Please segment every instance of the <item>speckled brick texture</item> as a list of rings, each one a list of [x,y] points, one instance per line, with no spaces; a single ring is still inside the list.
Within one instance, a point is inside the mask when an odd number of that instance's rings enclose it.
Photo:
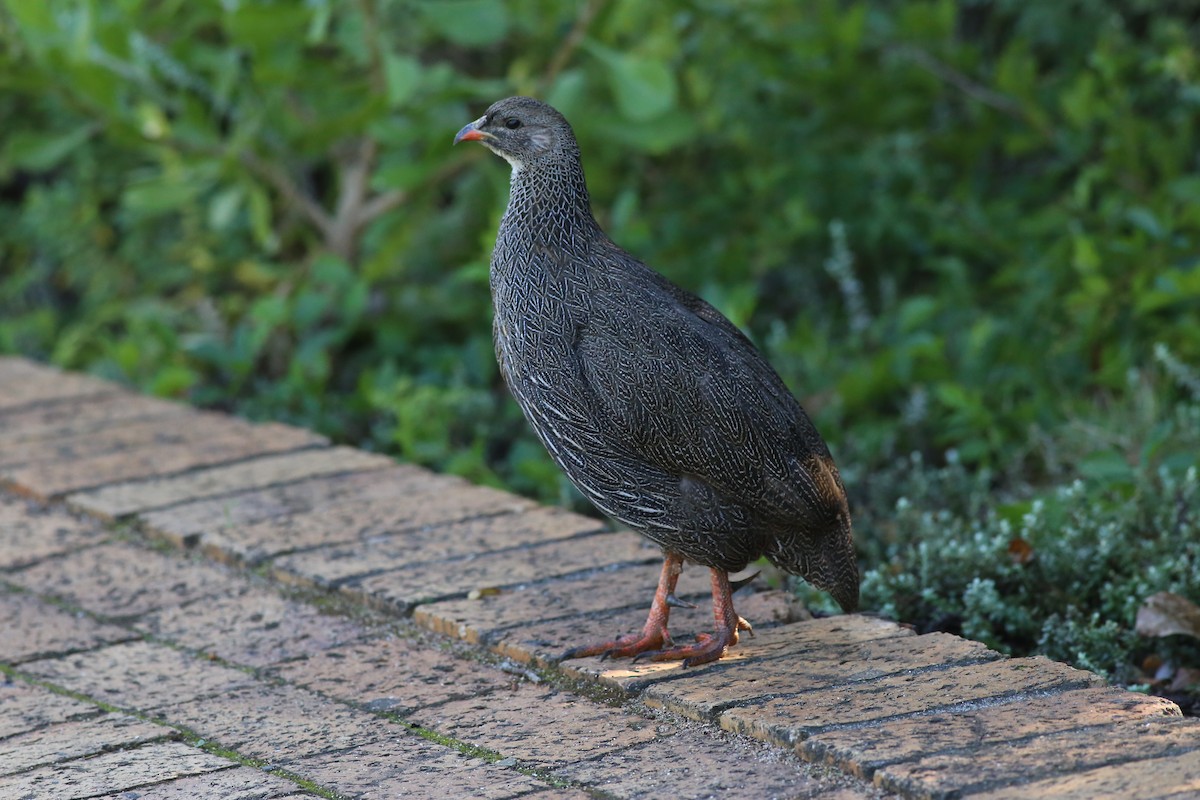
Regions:
[[[34,731],[46,726],[64,722],[98,717],[104,712],[96,705],[59,694],[45,687],[17,681],[0,681],[0,707],[5,712],[0,715],[0,739]]]
[[[65,760],[88,757],[111,750],[130,749],[145,743],[169,739],[174,735],[173,731],[132,717],[118,714],[105,714],[96,718],[52,725],[0,740],[0,775],[11,775]]]
[[[392,486],[383,485],[346,500],[304,513],[271,519],[243,526],[227,526],[204,535],[203,543],[207,550],[235,560],[257,562],[282,554],[342,543],[364,543],[380,537],[481,517],[527,511],[533,507],[532,502],[489,488],[472,486],[461,479],[420,473]],[[297,575],[313,582],[320,576]]]
[[[404,716],[422,708],[450,701],[477,698],[515,684],[521,679],[491,665],[468,661],[408,638],[387,636],[309,654],[283,663],[274,668],[270,674],[284,681],[344,702]]]
[[[151,712],[157,708],[225,694],[253,685],[253,679],[246,673],[205,658],[198,658],[178,648],[147,641],[133,641],[67,656],[26,663],[22,668],[24,673],[75,693],[130,711]]]
[[[269,454],[297,450],[324,444],[324,438],[293,427],[269,423],[255,425],[222,418],[219,424],[201,426],[204,436],[194,439],[163,432],[161,442],[76,456],[67,448],[53,459],[0,470],[0,477],[22,493],[39,500],[54,499],[67,494],[127,481],[145,480]],[[166,431],[188,430],[176,422],[168,421],[156,424]]]
[[[1039,657],[1035,657],[923,670],[882,677],[871,681],[836,683],[795,694],[783,691],[780,696],[724,710],[717,718],[724,729],[789,746],[801,742],[815,731],[831,727],[874,722],[905,715],[952,709],[962,704],[1021,694],[1027,695],[1100,685],[1102,681],[1093,674]]]
[[[295,770],[344,795],[379,800],[402,798],[409,800],[443,800],[447,798],[469,797],[481,800],[504,800],[525,796],[545,785],[534,778],[413,736],[392,735],[382,740],[364,744],[348,750],[306,757],[293,765]]]
[[[144,396],[132,396],[114,391],[107,395],[72,398],[57,402],[36,404],[23,410],[0,414],[0,448],[7,450],[13,443],[55,440],[121,426],[129,422],[183,416],[193,413],[189,406]]]
[[[245,586],[208,601],[166,608],[145,616],[133,624],[138,629],[181,646],[235,664],[253,667],[263,667],[316,654],[326,649],[362,638],[366,634],[361,626],[342,616],[321,613],[309,605],[287,599],[266,588]]]
[[[134,791],[103,795],[95,800],[295,800],[317,797],[311,793],[299,791],[296,782],[263,771],[257,768],[237,766],[231,763],[227,769],[168,780],[153,784],[140,786]]]
[[[789,594],[756,582],[737,593],[736,605],[757,627],[719,662],[685,670],[677,663],[557,659],[567,646],[639,630],[657,581],[659,553],[629,533],[611,533],[601,523],[343,446],[286,426],[259,425],[128,394],[114,385],[0,356],[0,468],[27,497],[68,497],[46,509],[0,492],[0,796],[266,800],[307,797],[554,799],[673,797],[804,799],[1195,797],[1200,786],[1200,721],[1183,718],[1173,703],[1106,687],[1094,675],[1040,658],[1007,659],[977,643],[944,634],[918,635],[894,623],[862,615],[811,619]],[[676,593],[698,607],[673,609],[670,629],[680,642],[712,626],[706,569],[687,568]]]
[[[71,768],[66,769],[55,766],[44,766],[27,772],[0,778],[0,796],[16,798],[88,798],[107,793],[132,790],[182,776],[202,774],[228,768],[231,764],[227,760],[181,742],[159,742],[132,749],[105,753],[81,761],[71,762]]]
[[[202,469],[194,469],[179,475],[115,484],[91,491],[75,493],[66,499],[69,506],[106,520],[111,520],[142,512],[263,487],[268,487],[318,475],[330,475],[385,466],[378,456],[344,448],[317,449],[309,448],[298,451],[249,457],[232,464],[217,463]]]
[[[475,746],[509,754],[521,761],[540,767],[560,766],[575,760],[590,758],[658,738],[660,734],[653,720],[634,712],[598,705],[585,699],[547,687],[523,685],[511,691],[496,692],[480,697],[448,703],[417,712],[410,718],[413,722],[455,737]]]
[[[263,488],[252,488],[205,499],[187,501],[156,511],[146,511],[139,515],[139,523],[144,531],[180,547],[206,545],[206,535],[227,528],[241,528],[267,519],[302,514],[344,502],[355,503],[370,492],[391,493],[404,481],[425,473],[414,467],[391,464],[389,459],[355,459],[347,466],[359,468],[339,474],[318,474],[312,477],[298,477],[293,474],[283,474],[284,482]],[[330,455],[339,467],[343,465],[341,448],[335,448],[316,458],[304,453],[285,462],[292,466],[299,457],[312,467],[330,468]],[[221,555],[219,548],[206,548],[214,555]]]
[[[31,591],[60,599],[91,613],[113,618],[132,617],[165,607],[178,605],[233,589],[242,584],[220,567],[180,559],[119,542],[97,546],[40,562],[31,567],[6,575],[5,580]]]
[[[45,558],[99,542],[108,537],[109,532],[94,520],[80,519],[60,509],[40,509],[27,500],[0,494],[0,570],[8,570],[29,565]]]
[[[57,369],[12,357],[5,357],[0,362],[0,413],[35,409],[59,402],[86,397],[95,397],[119,393],[119,387],[115,384],[85,375],[63,372]]]

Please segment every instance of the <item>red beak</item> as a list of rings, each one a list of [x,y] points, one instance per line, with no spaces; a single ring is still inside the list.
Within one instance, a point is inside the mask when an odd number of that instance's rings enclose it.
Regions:
[[[480,141],[490,137],[490,135],[479,130],[479,126],[483,124],[486,119],[482,117],[466,125],[457,133],[454,139],[454,144],[464,141]]]

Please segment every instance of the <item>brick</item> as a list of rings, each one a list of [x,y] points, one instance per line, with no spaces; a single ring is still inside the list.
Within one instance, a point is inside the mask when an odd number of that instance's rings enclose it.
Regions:
[[[527,797],[528,793],[544,785],[523,774],[494,765],[411,735],[389,729],[386,740],[366,744],[349,750],[305,758],[289,766],[296,773],[344,796],[351,796],[365,800],[444,800],[448,798],[471,798],[475,800],[507,800],[518,796]]]
[[[744,589],[734,598],[736,609],[740,615],[751,623],[756,631],[761,631],[774,626],[794,623],[813,619],[812,614],[804,604],[793,592],[779,589],[768,589],[755,586],[752,590]]]
[[[1032,696],[1015,696],[1007,701],[974,709],[956,710],[884,720],[866,726],[834,729],[816,733],[801,745],[806,758],[831,764],[866,778],[871,777],[878,768],[960,748],[981,749],[998,743],[1115,723],[1135,724],[1180,718],[1179,707],[1167,700],[1112,688],[1104,687]]]
[[[182,503],[282,484],[323,475],[329,475],[386,466],[384,457],[342,447],[310,449],[258,457],[238,463],[199,469],[182,475],[108,486],[102,489],[74,494],[66,499],[75,508],[108,520]]]
[[[157,713],[168,723],[181,726],[208,740],[246,756],[275,764],[285,765],[309,755],[344,749],[380,739],[394,723],[371,714],[293,687],[276,687],[260,684],[201,700],[161,707]]]
[[[308,579],[320,585],[333,586],[358,578],[411,565],[457,560],[469,571],[479,563],[501,563],[522,553],[505,553],[516,548],[556,542],[602,532],[605,527],[601,521],[552,508],[537,508],[527,512],[500,514],[443,525],[426,527],[395,534],[375,534],[369,530],[364,537],[349,544],[326,546],[277,559],[275,563],[279,569]],[[409,574],[403,580],[420,577]],[[504,580],[504,585],[520,581]]]
[[[136,793],[122,793],[105,795],[96,800],[196,800],[200,798],[218,798],[222,800],[297,800],[301,798],[313,798],[311,794],[299,794],[297,785],[288,779],[250,767],[237,766],[232,768],[173,780],[137,788]]]
[[[144,711],[229,692],[252,685],[255,680],[243,672],[163,645],[144,641],[119,644],[91,652],[33,662],[22,668],[29,674],[76,693],[128,710]]]
[[[418,604],[467,594],[473,591],[493,590],[585,571],[659,560],[659,552],[644,546],[640,539],[629,534],[601,534],[593,536],[554,542],[434,564],[427,564],[367,577],[343,587],[352,594],[369,598],[372,603],[407,611]]]
[[[257,436],[259,428],[239,419],[216,413],[188,410],[186,414],[169,415],[164,418],[135,419],[100,429],[80,432],[63,431],[54,436],[21,442],[6,442],[0,454],[0,468],[9,469],[25,465],[49,462],[73,462],[113,453],[145,449],[201,447],[214,439]]]
[[[10,412],[14,409],[83,396],[98,395],[119,392],[119,386],[87,375],[63,372],[55,368],[20,359],[6,359],[0,366],[0,413]]]
[[[561,656],[570,648],[611,640],[615,637],[641,631],[647,616],[645,609],[623,611],[603,616],[579,617],[506,630],[495,636],[490,649],[519,663],[526,663],[541,667],[555,667],[568,677],[595,681],[607,687],[633,695],[653,680],[673,674],[681,669],[679,662],[653,662],[644,660],[616,659],[601,662],[597,659],[583,659],[561,660]],[[593,671],[604,675],[596,679],[588,666],[592,661],[607,664],[606,669]],[[691,641],[692,636],[683,634],[676,641]],[[676,624],[677,631],[691,630]]]
[[[572,789],[555,787],[540,790],[527,794],[520,795],[521,800],[592,800],[596,796],[581,789]]]
[[[648,614],[649,602],[643,606],[542,621],[534,621],[501,629],[487,635],[486,640],[494,651],[522,663],[556,667],[569,677],[599,682],[609,687],[635,694],[655,680],[669,677],[682,669],[679,662],[633,661],[629,659],[606,660],[587,658],[560,661],[561,655],[570,648],[595,642],[606,641],[642,630]],[[697,607],[672,609],[670,629],[676,642],[692,641],[697,633],[710,631],[713,624],[706,577],[696,571],[691,581],[686,574],[679,584],[678,597],[691,599]]]
[[[413,466],[394,464],[391,460],[364,454],[361,466],[354,471],[301,479],[295,482],[189,502],[141,514],[139,520],[143,531],[182,547],[202,544],[206,533],[229,527],[239,527],[269,519],[304,513],[355,499],[370,491],[393,491],[403,482],[428,473]],[[327,458],[339,460],[349,455],[342,448],[325,451]],[[352,460],[360,460],[355,456],[348,456]]]
[[[125,543],[113,543],[101,545],[44,561],[5,577],[11,582],[42,594],[56,596],[95,614],[116,618],[137,616],[159,608],[176,605],[229,590],[242,584],[221,568],[185,559],[174,558]]]
[[[72,762],[69,769],[56,766],[48,766],[18,775],[0,778],[0,796],[17,798],[32,797],[43,798],[81,798],[128,790],[182,776],[205,773],[228,768],[231,762],[180,742],[150,743],[132,750],[122,750]]]
[[[174,734],[173,730],[142,721],[136,718],[117,714],[107,714],[98,718],[72,722],[65,722],[0,740],[0,775],[14,774],[41,766],[129,747],[167,738]]]
[[[188,443],[141,447],[87,457],[42,463],[0,471],[4,478],[21,492],[40,500],[54,499],[68,494],[124,482],[145,480],[264,455],[308,448],[327,443],[324,438],[300,429],[273,423],[251,425],[229,417],[225,432]]]
[[[508,628],[603,613],[621,609],[642,609],[643,622],[650,605],[661,569],[659,565],[635,565],[567,579],[559,579],[486,595],[478,599],[450,600],[420,606],[414,610],[414,621],[428,629],[473,643],[490,643]],[[678,595],[682,598],[695,597],[701,592],[708,596],[708,578],[701,570],[685,570],[680,579]]]
[[[244,526],[224,528],[205,537],[206,547],[238,560],[256,562],[281,554],[331,544],[365,540],[380,536],[484,516],[525,511],[535,507],[532,502],[499,490],[474,486],[454,476],[430,475],[392,487],[383,487],[351,502],[344,502],[304,514]]]
[[[95,521],[79,519],[60,510],[42,510],[25,500],[0,494],[0,569],[9,569],[26,566],[47,557],[101,541],[107,534]]]
[[[833,726],[859,724],[901,715],[933,711],[963,704],[1020,694],[1027,694],[1100,685],[1102,681],[1099,676],[1039,657],[1034,657],[911,672],[858,683],[840,684],[724,711],[718,716],[722,728],[786,746],[794,746],[818,730]]]
[[[276,590],[246,587],[235,593],[181,607],[168,608],[142,618],[135,625],[140,629],[184,647],[216,656],[232,664],[260,667],[299,657],[362,638],[365,632],[361,626],[346,618],[321,613],[310,606],[281,597]]]
[[[1135,760],[1153,759],[1200,750],[1200,719],[1173,719],[1149,723],[1121,724],[1060,732],[1014,742],[1004,742],[980,748],[929,756],[918,760],[881,768],[875,774],[875,783],[887,789],[918,797],[941,797],[960,792],[967,793],[992,786],[1009,784]]]
[[[188,406],[151,397],[127,394],[122,392],[64,400],[59,402],[34,406],[24,410],[0,414],[0,443],[7,449],[11,444],[87,433],[102,430],[136,420],[158,419],[192,413]]]
[[[723,800],[808,797],[833,786],[833,781],[814,776],[820,770],[789,757],[781,758],[777,751],[760,744],[719,736],[710,731],[685,729],[655,740],[588,760],[580,760],[559,769],[554,774],[619,797],[648,797],[650,785],[661,787],[662,795],[683,798],[719,797]]]
[[[1200,786],[1200,751],[1193,751],[1183,755],[1117,764],[1079,773],[1057,776],[1016,786],[1007,787],[971,795],[971,800],[1027,800],[1032,797],[1041,800],[1125,800],[1135,797],[1139,800],[1194,799]]]
[[[285,681],[345,702],[363,706],[370,710],[406,715],[418,709],[448,701],[477,697],[511,685],[514,677],[490,666],[458,658],[422,643],[402,638],[386,638],[356,643],[312,654],[307,657],[283,663],[273,669],[271,674]]]
[[[97,707],[56,693],[46,688],[18,681],[0,681],[0,708],[3,712],[0,716],[0,739],[39,729],[52,724],[98,716],[101,712]]]
[[[573,646],[604,640],[641,630],[650,607],[643,607],[605,614],[538,622],[506,628],[487,639],[495,650],[518,661],[532,661],[543,664],[556,663],[558,654]],[[758,628],[754,637],[745,634],[720,662],[731,663],[751,656],[762,657],[777,655],[788,648],[801,648],[815,638],[831,644],[908,634],[893,622],[851,614],[774,628]],[[628,692],[640,691],[655,680],[667,679],[677,673],[697,673],[697,668],[683,669],[678,662],[606,661],[593,657],[561,662],[558,667],[572,678],[591,680]],[[691,642],[696,634],[713,630],[713,615],[708,598],[707,586],[698,581],[687,590],[697,608],[676,608],[671,611],[671,633],[676,642]]]
[[[408,718],[416,724],[475,746],[488,749],[537,767],[560,767],[578,760],[590,758],[658,738],[654,721],[628,711],[596,704],[585,699],[541,686],[521,685],[512,691],[496,692],[483,697],[451,702],[418,711]]]
[[[946,634],[936,633],[922,636],[898,636],[849,644],[819,642],[804,644],[798,635],[796,647],[770,658],[757,657],[751,639],[734,660],[723,660],[703,670],[688,670],[673,680],[655,683],[646,689],[643,698],[648,705],[664,708],[692,719],[707,721],[726,708],[775,696],[780,693],[797,693],[849,682],[870,680],[905,671],[935,666],[997,659],[999,655],[982,644]]]
[[[0,593],[0,631],[5,632],[0,639],[0,662],[15,664],[52,655],[93,648],[105,644],[127,640],[134,637],[133,633],[117,626],[98,622],[84,615],[67,612],[32,595],[15,593]]]

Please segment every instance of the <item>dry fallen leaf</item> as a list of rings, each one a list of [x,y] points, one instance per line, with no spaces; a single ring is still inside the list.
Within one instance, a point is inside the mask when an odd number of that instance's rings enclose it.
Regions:
[[[1187,667],[1180,667],[1176,672],[1171,683],[1168,687],[1168,691],[1178,692],[1185,691],[1193,687],[1200,686],[1200,669]]]
[[[1008,553],[1015,563],[1022,565],[1029,563],[1034,558],[1034,549],[1029,542],[1019,537],[1015,537],[1010,540],[1008,544]]]
[[[1150,637],[1161,637],[1178,634],[1200,638],[1200,607],[1186,598],[1170,592],[1161,592],[1147,598],[1137,612],[1136,623],[1136,632],[1140,635]]]

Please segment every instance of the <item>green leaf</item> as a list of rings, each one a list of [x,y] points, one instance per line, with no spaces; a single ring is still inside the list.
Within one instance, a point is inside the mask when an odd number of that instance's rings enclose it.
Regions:
[[[1126,483],[1134,481],[1134,472],[1123,455],[1115,451],[1101,451],[1090,454],[1081,461],[1078,467],[1079,473],[1084,477],[1102,484]]]
[[[508,32],[509,16],[506,6],[499,0],[430,0],[420,5],[422,15],[431,28],[443,37],[458,44],[470,46],[488,45],[503,39]]]
[[[673,108],[676,102],[677,90],[674,76],[667,64],[651,58],[629,53],[622,53],[590,42],[587,48],[605,63],[609,82],[620,113],[629,120],[640,122],[649,121],[664,114]]]
[[[257,242],[269,253],[273,253],[279,248],[279,240],[274,230],[273,225],[271,203],[266,191],[258,186],[254,186],[249,193],[249,205],[251,228]]]
[[[413,57],[396,55],[390,53],[384,56],[384,66],[388,105],[393,108],[402,106],[414,96],[419,85],[422,73],[420,62]]]
[[[196,187],[186,182],[179,182],[159,179],[132,185],[122,194],[122,206],[128,211],[142,218],[149,219],[169,214],[189,204],[195,196]]]
[[[89,123],[63,134],[48,137],[44,134],[27,131],[21,131],[12,135],[6,148],[5,161],[13,166],[35,172],[42,172],[50,170],[88,140],[96,130],[96,125]]]
[[[208,221],[211,228],[217,231],[225,231],[230,227],[242,205],[245,195],[244,189],[240,186],[235,186],[224,190],[215,195],[209,204]]]
[[[681,110],[676,110],[655,119],[639,121],[624,121],[615,119],[597,123],[596,128],[608,138],[623,142],[642,151],[654,154],[666,152],[694,137],[698,130],[695,120]]]
[[[50,33],[56,30],[54,15],[54,8],[50,2],[30,2],[30,0],[6,0],[4,5],[21,26],[30,32],[35,31],[39,33]]]

